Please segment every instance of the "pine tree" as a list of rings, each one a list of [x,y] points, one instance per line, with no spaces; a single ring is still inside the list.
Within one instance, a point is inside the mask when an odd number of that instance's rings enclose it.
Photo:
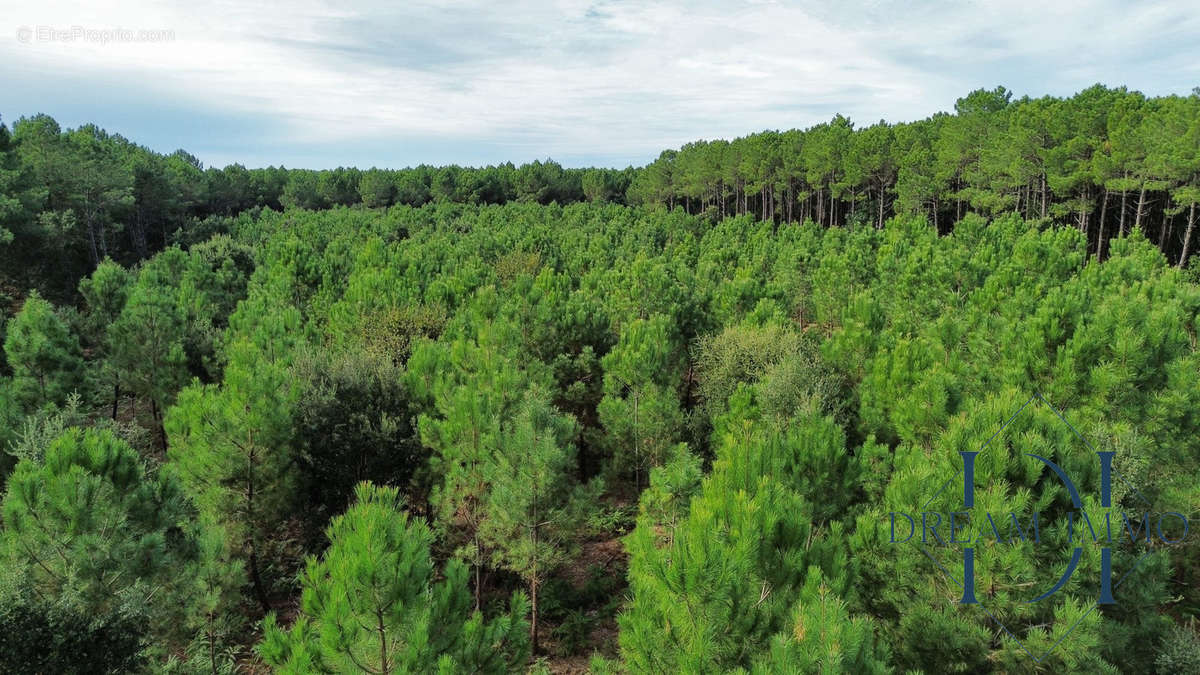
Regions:
[[[264,622],[264,642],[257,648],[267,663],[285,673],[332,672],[398,673],[421,672],[508,672],[523,665],[528,655],[524,617],[526,603],[522,594],[513,595],[509,613],[485,622],[478,611],[472,612],[465,565],[451,560],[441,581],[435,581],[435,567],[429,551],[434,537],[427,525],[404,512],[397,489],[362,483],[356,490],[356,503],[344,514],[334,518],[327,531],[330,545],[320,559],[310,558],[302,577],[302,615],[288,631],[283,630],[272,613]]]
[[[527,584],[532,602],[531,635],[533,652],[538,651],[538,591],[547,578],[567,559],[569,543],[578,532],[584,510],[598,498],[600,485],[596,482],[590,490],[573,490],[574,448],[570,441],[575,431],[573,421],[556,410],[540,392],[530,390],[510,425],[504,430],[500,446],[489,470],[491,487],[485,502],[481,536],[494,552],[494,559],[499,566],[515,572]]]
[[[529,384],[529,374],[517,367],[516,359],[510,356],[505,326],[481,325],[477,341],[461,338],[447,345],[423,343],[415,349],[409,363],[408,379],[413,392],[430,400],[436,415],[422,415],[418,422],[422,442],[434,452],[431,467],[435,482],[431,501],[440,527],[444,529],[456,556],[469,562],[473,571],[476,608],[481,606],[483,568],[491,557],[481,535],[487,498],[491,488],[489,476],[502,442],[502,423],[515,413],[523,392]]]
[[[132,290],[119,316],[109,325],[108,336],[111,368],[122,374],[131,393],[150,403],[152,421],[158,428],[161,451],[167,450],[167,437],[163,421],[167,408],[174,402],[176,394],[186,381],[187,375],[184,345],[186,328],[185,317],[177,303],[174,289],[164,270],[154,266],[143,271]]]
[[[22,173],[18,155],[13,151],[10,131],[0,119],[0,252],[4,252],[6,260],[0,264],[0,275],[8,276],[17,271],[16,266],[9,262],[18,260],[9,245],[15,240],[15,232],[20,232],[30,219],[28,187]]]
[[[608,434],[608,440],[613,453],[613,468],[623,474],[633,473],[635,489],[639,490],[650,469],[661,464],[679,438],[683,424],[683,415],[674,387],[678,365],[670,321],[665,316],[656,315],[647,320],[635,319],[623,329],[617,345],[602,360],[605,396],[598,405],[597,413]]]
[[[841,590],[846,587],[850,572],[835,536],[827,541],[813,535],[812,507],[800,493],[812,490],[808,458],[828,454],[820,449],[842,445],[829,420],[810,419],[798,436],[766,430],[746,392],[734,397],[730,413],[722,418],[715,433],[720,442],[711,474],[705,478],[680,525],[664,541],[650,508],[644,509],[634,533],[629,536],[631,601],[619,619],[622,654],[633,671],[709,672],[748,667],[767,650],[773,635],[784,628],[788,610],[804,580],[808,565],[819,565]]]
[[[284,361],[243,338],[230,346],[231,358],[222,386],[193,384],[180,393],[178,403],[168,413],[165,426],[171,442],[168,456],[202,514],[226,532],[231,548],[244,558],[256,598],[265,613],[270,610],[267,582],[263,580],[261,557],[270,541],[274,541],[294,499],[296,480],[292,467],[295,460],[292,421],[295,393]]]
[[[179,525],[194,516],[179,483],[167,474],[149,474],[135,451],[108,431],[71,429],[48,446],[43,461],[27,458],[20,461],[10,478],[3,503],[4,530],[0,530],[5,566],[19,572],[23,581],[10,591],[31,596],[97,618],[129,617],[143,623],[159,649],[180,641],[181,606],[187,599],[186,579],[178,574],[194,560],[193,541],[177,532]]]
[[[130,291],[131,281],[129,274],[123,267],[107,258],[93,272],[91,276],[80,281],[79,290],[87,306],[85,318],[87,337],[98,353],[102,378],[111,384],[113,389],[113,399],[111,417],[116,420],[120,396],[121,372],[111,361],[111,352],[116,351],[108,338],[108,329],[119,317],[125,306]]]
[[[191,581],[191,587],[187,589],[187,627],[193,637],[186,651],[186,660],[179,664],[180,670],[188,672],[205,672],[214,675],[232,675],[235,671],[236,645],[247,623],[240,611],[240,592],[245,582],[244,566],[229,545],[228,537],[221,527],[202,520],[193,522],[197,552],[195,561],[185,570],[186,578]]]
[[[54,307],[34,290],[26,299],[21,310],[7,323],[4,350],[13,375],[11,385],[14,400],[27,412],[48,404],[61,405],[69,394],[81,383],[83,364],[80,346],[77,338],[55,311]]]
[[[845,602],[827,583],[819,566],[810,566],[787,628],[772,639],[769,650],[757,657],[751,672],[763,675],[780,672],[831,675],[842,673],[868,673],[874,675],[885,675],[894,671],[889,664],[890,654],[885,643],[876,639],[874,622],[865,617],[851,617]]]

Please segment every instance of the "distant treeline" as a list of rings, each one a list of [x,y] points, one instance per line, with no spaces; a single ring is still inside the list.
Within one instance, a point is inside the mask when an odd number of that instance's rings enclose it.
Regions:
[[[17,120],[11,132],[0,123],[0,282],[20,288],[38,286],[52,296],[72,293],[79,278],[87,275],[106,257],[129,266],[170,245],[196,243],[225,228],[224,219],[255,209],[322,209],[360,204],[374,208],[445,201],[476,204],[501,204],[509,202],[568,203],[587,200],[622,202],[637,169],[566,169],[554,161],[477,168],[421,166],[399,170],[341,168],[320,171],[274,167],[250,170],[237,163],[221,169],[206,167],[183,149],[165,156],[90,124],[65,132],[51,116],[38,115]]]
[[[478,168],[421,166],[398,170],[341,168],[320,171],[278,168],[208,167],[183,150],[165,156],[91,125],[65,131],[45,114],[17,120],[11,133],[0,124],[0,280],[16,288],[38,286],[51,295],[73,292],[76,282],[106,257],[131,265],[170,244],[200,241],[225,228],[221,219],[254,209],[416,206],[439,201],[479,204],[603,201],[660,206],[719,217],[747,213],[778,222],[812,221],[825,225],[881,224],[892,215],[922,214],[944,231],[969,211],[992,215],[1013,211],[1027,218],[1050,218],[1084,231],[1094,255],[1105,255],[1107,240],[1138,227],[1175,263],[1183,266],[1194,247],[1195,206],[1200,199],[1200,94],[1151,98],[1131,90],[1096,85],[1070,98],[1013,99],[1007,89],[978,90],[957,101],[954,114],[940,113],[919,122],[858,127],[841,115],[805,130],[768,131],[728,141],[700,141],[667,151],[645,168],[568,170],[552,160]]]
[[[891,215],[922,214],[944,230],[971,210],[988,216],[1011,212],[1030,218],[1052,218],[1086,232],[1094,252],[1110,238],[1140,226],[1175,261],[1182,263],[1195,245],[1192,235],[1200,193],[1200,87],[1190,95],[1149,98],[1138,92],[1095,85],[1071,98],[1023,98],[1015,102],[1007,89],[978,90],[957,101],[954,114],[939,113],[921,121],[898,124],[879,123],[858,129],[843,115],[805,130],[769,131],[729,141],[695,142],[667,152],[637,174],[627,193],[630,202],[681,205],[693,214],[708,208],[719,216],[748,213],[779,221],[812,220],[826,226],[868,222],[880,226]]]

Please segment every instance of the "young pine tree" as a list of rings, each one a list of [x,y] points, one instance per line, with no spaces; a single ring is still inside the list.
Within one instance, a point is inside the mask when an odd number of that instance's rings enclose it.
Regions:
[[[87,309],[85,315],[86,339],[98,351],[102,380],[110,384],[113,391],[112,418],[116,420],[121,392],[121,371],[111,360],[113,345],[108,339],[108,328],[117,320],[124,308],[130,291],[131,279],[129,272],[110,259],[105,259],[89,277],[80,281],[79,290],[85,301]]]
[[[320,559],[311,557],[301,579],[304,588],[301,603],[302,615],[290,630],[283,630],[272,613],[264,622],[264,641],[257,649],[267,663],[283,673],[337,672],[392,673],[508,672],[524,665],[529,653],[524,617],[526,602],[520,592],[513,597],[510,612],[485,623],[480,612],[471,610],[472,600],[467,584],[467,570],[461,562],[451,561],[444,570],[444,580],[435,581],[435,567],[429,551],[434,535],[422,521],[410,518],[403,510],[398,490],[364,483],[356,489],[356,503],[344,514],[333,518],[327,532],[331,544]]]
[[[613,453],[614,468],[620,472],[633,474],[635,489],[640,490],[650,469],[661,464],[679,438],[683,423],[683,414],[673,386],[678,379],[678,366],[673,337],[674,332],[666,316],[656,315],[647,320],[636,319],[623,328],[619,342],[603,360],[605,394],[597,409],[600,420],[607,432]]]
[[[241,589],[245,586],[246,576],[243,563],[230,546],[227,535],[221,527],[202,520],[189,524],[195,530],[197,557],[182,575],[189,582],[186,626],[192,637],[182,660],[169,660],[164,671],[168,673],[209,673],[213,675],[231,675],[235,672],[237,649],[233,646],[239,642],[247,623],[239,609]]]
[[[503,421],[514,415],[530,376],[504,348],[499,329],[481,327],[479,340],[459,339],[449,344],[423,342],[415,349],[409,363],[408,376],[411,391],[430,400],[437,414],[421,416],[418,421],[422,442],[433,451],[431,467],[435,483],[431,500],[438,524],[447,534],[446,540],[459,558],[468,561],[473,570],[476,609],[480,608],[483,570],[490,556],[481,534],[490,485],[491,466],[499,452]]]
[[[201,512],[226,531],[231,546],[245,561],[256,598],[265,612],[270,610],[266,584],[262,577],[262,554],[267,543],[274,541],[294,497],[295,488],[292,420],[295,394],[286,365],[243,338],[231,347],[231,360],[222,386],[194,384],[180,393],[179,400],[166,417],[166,428],[171,440],[169,458]]]
[[[504,432],[500,448],[490,467],[491,488],[484,509],[485,516],[481,529],[482,538],[494,552],[493,559],[499,566],[517,573],[528,586],[532,602],[531,629],[532,646],[535,653],[538,647],[538,591],[548,576],[567,559],[570,540],[577,531],[585,505],[598,497],[599,482],[590,490],[576,488],[571,479],[575,465],[575,450],[570,441],[575,429],[573,420],[559,413],[543,394],[532,390],[526,396],[515,418]]]
[[[21,311],[7,323],[4,350],[13,375],[11,383],[13,398],[28,413],[47,404],[61,405],[72,391],[80,384],[83,364],[79,342],[56,312],[53,306],[34,290],[26,299]]]
[[[773,638],[768,650],[756,658],[752,672],[763,675],[782,672],[833,675],[841,673],[859,673],[875,675],[885,675],[893,671],[888,664],[890,654],[885,644],[875,639],[873,620],[867,617],[851,617],[845,602],[826,581],[819,567],[811,566],[794,607],[790,624]]]
[[[176,294],[168,279],[148,268],[139,278],[119,316],[108,327],[108,342],[111,368],[124,375],[124,380],[132,393],[150,404],[153,422],[158,427],[161,450],[167,450],[167,436],[163,422],[165,412],[186,380],[187,376],[184,342],[186,329],[185,318],[176,301]]]
[[[0,552],[4,553],[2,567],[22,580],[3,594],[15,596],[19,606],[34,598],[55,612],[93,617],[97,624],[123,624],[131,618],[154,646],[178,644],[182,616],[179,609],[187,595],[186,580],[178,574],[194,560],[194,542],[178,532],[179,525],[193,516],[179,484],[170,476],[149,474],[135,451],[108,431],[71,429],[49,445],[43,460],[22,458],[9,480],[3,503],[4,530],[0,530]]]
[[[634,672],[714,672],[751,667],[768,649],[774,635],[784,629],[809,565],[818,565],[842,590],[848,577],[847,565],[836,538],[817,537],[812,515],[815,508],[802,496],[809,491],[809,457],[823,465],[832,448],[841,448],[844,439],[828,418],[811,417],[785,432],[773,431],[761,419],[745,391],[730,398],[731,412],[719,420],[714,436],[718,447],[713,469],[670,534],[664,531],[655,512],[645,504],[636,529],[628,538],[631,601],[619,619],[621,651]],[[656,498],[658,487],[646,493],[648,500]]]

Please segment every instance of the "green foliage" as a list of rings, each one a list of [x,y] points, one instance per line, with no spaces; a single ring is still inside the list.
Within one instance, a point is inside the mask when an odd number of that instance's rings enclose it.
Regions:
[[[246,563],[256,597],[265,612],[269,605],[260,557],[270,544],[280,541],[280,528],[294,502],[297,477],[292,469],[295,458],[293,416],[296,394],[283,357],[259,346],[247,338],[231,344],[231,358],[222,386],[193,384],[180,393],[178,404],[169,411],[165,424],[170,440],[170,461],[202,515],[224,530],[231,549]]]
[[[425,523],[410,518],[402,509],[398,490],[362,483],[356,490],[356,502],[345,514],[335,517],[328,528],[330,547],[319,559],[311,558],[303,575],[302,615],[287,632],[280,628],[273,614],[264,622],[264,640],[258,649],[265,661],[283,672],[507,672],[528,658],[524,616],[526,605],[523,596],[514,594],[510,614],[485,622],[479,612],[472,612],[464,565],[451,561],[444,570],[444,580],[436,581],[429,549],[434,537]]]
[[[34,600],[0,603],[0,653],[5,657],[0,663],[0,673],[16,675],[27,673],[122,673],[137,672],[145,666],[145,659],[142,652],[146,639],[143,633],[144,626],[140,618],[113,614],[100,616],[74,608],[50,605]]]
[[[639,508],[642,526],[657,535],[662,543],[669,545],[673,543],[676,530],[684,522],[692,499],[700,490],[704,474],[700,459],[689,451],[685,443],[674,447],[669,461],[651,471],[649,487],[640,495]]]
[[[48,404],[62,404],[66,398],[81,382],[83,363],[78,339],[59,316],[51,304],[34,292],[26,298],[21,310],[7,323],[4,350],[13,375],[10,385],[13,399],[24,411],[31,411]]]
[[[79,291],[87,307],[85,323],[89,340],[93,345],[102,345],[109,325],[116,321],[124,308],[128,298],[132,281],[130,273],[124,268],[110,259],[104,259],[90,275],[79,282]]]
[[[636,319],[624,327],[617,345],[600,361],[604,371],[604,397],[598,404],[597,413],[607,432],[615,469],[623,474],[633,473],[635,488],[640,489],[645,475],[665,460],[670,448],[680,439],[683,423],[683,414],[674,390],[679,352],[672,339],[672,331],[668,317],[657,315],[648,320]]]
[[[1189,626],[1173,626],[1171,630],[1166,637],[1158,655],[1155,659],[1155,665],[1158,673],[1175,673],[1193,675],[1200,672],[1200,637],[1196,632],[1193,621]]]
[[[193,636],[185,651],[183,660],[169,660],[164,668],[168,672],[195,672],[204,671],[216,674],[236,672],[237,644],[243,639],[246,621],[240,610],[240,592],[245,583],[244,567],[231,548],[226,534],[220,527],[201,520],[196,526],[197,555],[193,566],[188,570],[191,584],[187,591],[188,603],[186,617],[188,632]]]
[[[528,585],[532,602],[532,639],[534,652],[538,647],[538,591],[545,581],[568,557],[568,544],[577,536],[586,514],[598,498],[602,485],[597,483],[582,489],[573,489],[574,449],[569,440],[574,430],[573,421],[557,412],[540,391],[529,391],[517,411],[515,418],[503,434],[500,446],[488,469],[491,486],[484,507],[484,518],[480,528],[481,539],[493,552],[493,559],[498,565],[515,573]]]
[[[826,364],[817,350],[816,342],[779,325],[755,326],[740,325],[729,327],[717,334],[700,339],[695,350],[700,396],[713,418],[725,412],[729,397],[742,385],[758,385],[759,399],[765,412],[779,420],[786,420],[805,410],[822,414],[842,414],[843,384],[837,374]]]
[[[6,590],[6,597],[51,622],[78,621],[79,616],[99,618],[94,627],[102,632],[138,624],[131,643],[139,643],[143,632],[163,648],[182,639],[179,629],[182,602],[189,596],[184,572],[195,558],[194,542],[182,529],[193,515],[178,483],[169,476],[148,474],[141,460],[131,448],[107,431],[70,429],[48,446],[44,459],[22,458],[9,480],[3,503],[4,529],[0,532],[6,568],[19,572],[22,582]],[[88,639],[86,631],[80,638],[85,646]]]
[[[769,650],[756,660],[751,672],[766,673],[789,672],[830,674],[847,672],[881,674],[891,673],[888,648],[875,639],[873,622],[866,618],[849,616],[845,602],[826,584],[819,568],[809,567],[804,585],[800,591],[789,628],[773,638]]]
[[[523,394],[533,378],[546,378],[545,370],[531,372],[521,368],[513,351],[513,337],[508,324],[483,324],[475,326],[479,336],[473,340],[461,336],[450,343],[424,343],[418,346],[409,362],[408,381],[412,392],[430,402],[431,414],[420,415],[419,426],[422,442],[433,451],[431,466],[434,484],[431,500],[438,524],[447,531],[447,542],[459,557],[469,561],[474,569],[477,606],[481,591],[481,569],[490,556],[481,534],[491,487],[490,474],[503,442],[503,422],[514,417]]]
[[[767,370],[800,350],[800,336],[784,327],[775,325],[765,327],[741,326],[728,327],[718,334],[702,338],[697,346],[695,359],[698,367],[700,380],[700,395],[715,416],[721,414],[726,408],[728,399],[737,389],[740,384],[753,384],[763,377]]]
[[[388,359],[362,352],[331,353],[325,349],[301,350],[291,368],[293,381],[300,392],[292,422],[297,442],[298,472],[304,484],[304,516],[320,531],[332,515],[342,512],[349,504],[356,484],[369,479],[381,485],[395,485],[406,495],[423,495],[427,489],[428,459],[413,424],[414,410],[403,380],[403,372]]]
[[[814,534],[811,520],[814,509],[803,496],[814,486],[814,470],[825,480],[843,478],[824,474],[821,446],[840,449],[843,441],[829,422],[814,417],[787,435],[763,429],[747,396],[736,397],[732,411],[721,422],[716,433],[721,440],[712,472],[706,477],[680,525],[665,540],[651,512],[643,511],[636,530],[629,537],[631,602],[620,618],[622,654],[633,670],[702,672],[750,667],[755,657],[767,649],[773,635],[783,629],[790,605],[804,583],[808,565],[826,566],[835,589],[844,589],[848,581],[844,558],[835,537],[827,541]]]
[[[18,436],[18,429],[23,417],[20,409],[12,394],[12,388],[9,378],[0,378],[0,483],[5,480],[14,462],[10,448]]]
[[[76,394],[71,394],[62,408],[51,406],[20,419],[19,429],[15,423],[10,434],[9,444],[3,450],[16,459],[29,459],[37,463],[43,463],[49,447],[71,428],[85,426],[86,418],[80,410],[81,398]]]
[[[185,346],[186,335],[186,316],[176,301],[172,283],[177,270],[171,269],[167,258],[160,263],[145,268],[140,274],[120,314],[108,327],[108,341],[110,356],[110,367],[116,371],[128,390],[151,405],[154,422],[161,426],[162,416],[187,378]],[[165,433],[161,438],[165,451]]]
[[[302,615],[288,632],[273,624],[262,655],[291,671],[352,669],[351,658],[394,671],[520,670],[526,663],[524,592],[509,610],[497,609],[518,584],[529,588],[529,610],[563,655],[578,659],[619,609],[621,662],[595,659],[597,671],[665,672],[1114,671],[1187,670],[1195,642],[1182,624],[1200,608],[1200,543],[1156,547],[1111,608],[1089,612],[1093,589],[1075,580],[1047,603],[1025,603],[1029,581],[1062,563],[1067,541],[979,546],[977,570],[986,605],[1031,652],[1056,648],[1039,666],[988,614],[953,605],[956,589],[922,552],[911,556],[881,535],[888,511],[908,511],[956,469],[957,452],[986,440],[1032,392],[1042,392],[1096,449],[1117,450],[1116,467],[1154,511],[1195,511],[1200,398],[1195,244],[1200,96],[1152,97],[1097,85],[1068,98],[1016,98],[1004,87],[970,92],[948,113],[909,123],[857,125],[841,114],[814,127],[687,144],[640,169],[567,169],[556,163],[379,170],[206,169],[183,151],[165,157],[91,126],[66,131],[43,115],[0,129],[0,310],[6,317],[0,377],[0,472],[21,461],[8,486],[0,592],[0,619],[30,626],[5,647],[29,669],[68,670],[83,657],[98,668],[228,672],[244,663],[253,619],[285,604],[302,551],[330,521],[331,547],[303,579]],[[1023,452],[1053,456],[1079,481],[1097,480],[1094,456],[1050,409],[1036,408],[1014,421],[977,465],[979,507],[1001,512],[1037,508],[1047,520],[1063,517],[1070,504]],[[636,509],[627,576],[607,552]],[[91,449],[62,472],[51,461],[70,443]],[[1093,580],[1100,564],[1090,548],[1075,578]],[[359,480],[375,487],[338,520]],[[1141,500],[1122,481],[1115,497],[1126,510]],[[1114,567],[1128,570],[1137,550],[1121,546]],[[55,513],[47,530],[30,526],[33,511]],[[928,553],[949,569],[956,551],[938,548]],[[108,641],[113,662],[88,653]]]

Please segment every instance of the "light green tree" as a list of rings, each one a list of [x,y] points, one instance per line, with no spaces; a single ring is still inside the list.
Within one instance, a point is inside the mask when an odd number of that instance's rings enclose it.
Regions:
[[[109,327],[118,319],[125,306],[132,284],[129,272],[110,259],[105,259],[93,272],[91,276],[80,281],[79,290],[86,304],[85,325],[88,339],[95,350],[101,379],[112,385],[113,397],[111,417],[116,420],[121,392],[121,370],[111,362],[112,345],[108,338]]]

